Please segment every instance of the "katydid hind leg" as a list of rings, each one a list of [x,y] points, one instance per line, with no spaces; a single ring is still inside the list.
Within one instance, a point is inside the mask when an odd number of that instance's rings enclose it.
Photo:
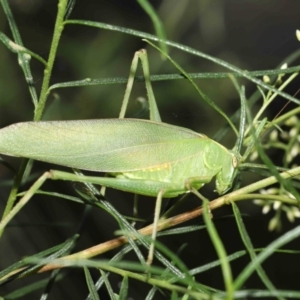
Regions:
[[[150,78],[150,72],[147,53],[145,49],[141,49],[139,52],[140,54],[140,58],[142,65],[145,81],[146,88],[148,96],[149,105],[150,113],[150,120],[158,122],[161,122],[161,118],[159,112],[155,98]]]
[[[133,85],[136,72],[138,64],[139,55],[138,52],[135,52],[133,59],[131,64],[130,71],[127,83],[123,100],[119,116],[121,119],[125,117],[126,112],[128,105],[129,100]]]
[[[142,68],[144,74],[145,84],[147,92],[150,112],[150,120],[161,122],[161,120],[159,112],[152,87],[150,79],[150,73],[148,60],[147,53],[145,49],[138,50],[140,51],[135,52],[130,69],[130,72],[125,92],[122,105],[119,116],[119,118],[124,118],[127,109],[130,96],[132,89],[137,68],[139,59],[141,60]]]

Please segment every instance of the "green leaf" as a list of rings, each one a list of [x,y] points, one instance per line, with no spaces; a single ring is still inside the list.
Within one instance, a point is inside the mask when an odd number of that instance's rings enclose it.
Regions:
[[[252,260],[252,261],[256,259],[257,256],[255,252],[250,238],[248,234],[244,224],[239,210],[237,205],[233,202],[231,202],[231,203],[235,217],[241,237],[246,248]],[[270,292],[272,292],[276,291],[276,288],[269,279],[267,275],[261,265],[257,265],[257,269],[256,269],[259,276]],[[280,297],[279,299],[283,300],[284,299]]]
[[[89,271],[87,267],[84,266],[83,268],[84,270],[86,280],[90,294],[93,300],[100,300],[97,290],[97,289],[93,281]]]
[[[119,295],[119,299],[117,300],[127,300],[128,298],[128,277],[126,276],[124,276],[122,282]]]
[[[274,253],[277,249],[286,244],[292,241],[300,236],[300,226],[297,226],[297,227],[289,231],[268,245],[260,254],[256,256],[256,258],[249,263],[236,279],[234,283],[235,288],[236,290],[240,288],[251,275],[257,268],[264,261]]]

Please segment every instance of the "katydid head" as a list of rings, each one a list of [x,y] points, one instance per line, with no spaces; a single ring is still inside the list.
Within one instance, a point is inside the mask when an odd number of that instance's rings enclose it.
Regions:
[[[203,157],[204,163],[207,169],[207,176],[209,173],[216,176],[216,188],[217,192],[221,195],[228,191],[231,187],[235,177],[237,173],[241,158],[240,154],[236,151],[227,149],[223,146],[216,142],[211,139],[207,144],[204,150]]]
[[[240,153],[243,144],[243,140],[245,132],[246,120],[246,104],[244,94],[244,89],[242,89],[241,98],[241,110],[239,130],[239,134],[235,145],[233,150],[228,150],[223,162],[221,171],[217,174],[216,179],[216,186],[217,192],[221,195],[228,191],[231,187],[236,175],[237,175],[239,165],[242,160]]]
[[[216,187],[217,191],[220,195],[223,194],[228,191],[231,187],[238,170],[238,167],[241,160],[241,158],[240,154],[234,151],[232,151],[228,150],[228,151],[222,165],[222,168],[216,177]]]

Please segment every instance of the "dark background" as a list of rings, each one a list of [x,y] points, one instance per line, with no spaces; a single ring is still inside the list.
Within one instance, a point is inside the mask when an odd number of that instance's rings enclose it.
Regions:
[[[166,30],[167,38],[220,58],[247,70],[270,69],[274,68],[300,47],[295,37],[295,32],[299,27],[300,2],[296,0],[248,0],[218,0],[208,1],[196,0],[182,1],[150,1],[157,10]],[[134,52],[145,46],[148,50],[151,74],[178,73],[168,61],[163,61],[157,51],[147,45],[139,38],[119,33],[75,25],[65,27],[60,44],[51,82],[55,83],[80,79],[127,76]],[[36,196],[17,216],[6,230],[1,242],[0,268],[4,268],[26,256],[34,254],[64,241],[75,233],[84,206],[56,198]],[[163,121],[192,129],[211,136],[227,122],[203,102],[186,80],[167,82],[156,82],[152,84]],[[62,120],[117,117],[126,85],[107,85],[101,86],[59,89],[49,96],[45,120]],[[33,108],[23,74],[17,63],[17,57],[0,44],[0,127],[17,122],[32,120]],[[57,8],[57,1],[26,0],[10,0],[10,3],[25,46],[47,59]],[[154,33],[153,24],[136,1],[108,1],[78,0],[70,18],[97,21]],[[161,238],[175,253],[183,243],[188,244],[179,255],[190,269],[216,259],[215,251],[205,230],[184,235]],[[287,223],[284,215],[282,232],[267,232],[268,222],[272,215],[261,215],[261,208],[249,203],[240,205],[245,215],[244,220],[255,248],[263,247],[297,224]],[[299,259],[292,255],[276,254],[266,261],[263,266],[274,285],[281,289],[299,289]],[[84,224],[83,231],[75,252],[110,239],[118,228],[113,219],[98,209],[93,209]],[[215,80],[197,80],[198,84],[209,97],[228,113],[234,112],[239,106],[239,98],[229,79]],[[230,207],[214,212],[214,220],[228,254],[244,249]],[[68,277],[54,286],[49,299],[84,299],[87,289],[82,271],[73,269],[68,271]],[[199,58],[171,48],[170,55],[188,72],[225,71],[221,67]],[[132,215],[132,195],[111,191],[108,196],[113,205],[124,215]],[[198,282],[222,289],[224,281],[218,268],[197,277]],[[140,110],[134,99],[139,96],[146,96],[144,85],[140,83],[135,84],[129,116]],[[151,218],[154,207],[154,199],[142,198],[140,203],[141,217]],[[42,65],[32,59],[31,63],[35,85],[38,91],[42,81]],[[131,299],[142,299],[146,291],[145,287],[133,281],[130,293]],[[27,282],[34,282],[37,277],[17,281],[1,289],[0,294],[4,295]],[[54,187],[58,191],[73,194],[72,185],[58,182],[46,184],[48,190]],[[0,30],[11,36],[5,16],[0,8]],[[267,112],[271,119],[286,101],[279,99]],[[248,261],[246,257],[233,263],[235,277]],[[3,210],[9,191],[3,184],[0,193],[0,205]],[[263,288],[260,280],[253,276],[245,288]],[[12,180],[12,173],[4,167],[0,167],[0,175],[3,180]],[[36,163],[34,170],[36,175],[50,168],[48,164]],[[181,212],[198,206],[199,200],[191,198]],[[246,87],[247,97],[255,90],[255,86],[240,80]],[[288,93],[294,94],[299,87],[299,79],[289,87]],[[121,279],[113,275],[112,280],[116,293]],[[234,139],[230,137],[222,142],[227,147],[233,147]],[[16,168],[21,160],[8,158]],[[188,224],[203,224],[200,217]],[[300,243],[296,241],[289,248],[298,249]],[[102,257],[111,258],[111,252]],[[131,254],[127,259],[136,259]],[[242,177],[247,181],[248,173]],[[207,188],[204,193],[210,195]]]

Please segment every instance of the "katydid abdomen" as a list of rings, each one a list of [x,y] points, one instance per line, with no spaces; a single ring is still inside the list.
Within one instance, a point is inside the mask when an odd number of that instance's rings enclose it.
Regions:
[[[102,119],[100,120],[27,122],[14,124],[0,130],[0,153],[13,156],[24,157],[84,170],[103,172],[107,172],[119,178],[125,178],[148,183],[155,182],[165,186],[174,188],[174,192],[167,196],[173,197],[186,191],[187,180],[195,178],[194,187],[199,188],[216,176],[216,186],[219,193],[223,193],[230,188],[238,161],[238,156],[221,145],[205,136],[188,129],[163,123],[137,119]],[[158,192],[154,186],[141,193],[149,195],[156,196]]]

